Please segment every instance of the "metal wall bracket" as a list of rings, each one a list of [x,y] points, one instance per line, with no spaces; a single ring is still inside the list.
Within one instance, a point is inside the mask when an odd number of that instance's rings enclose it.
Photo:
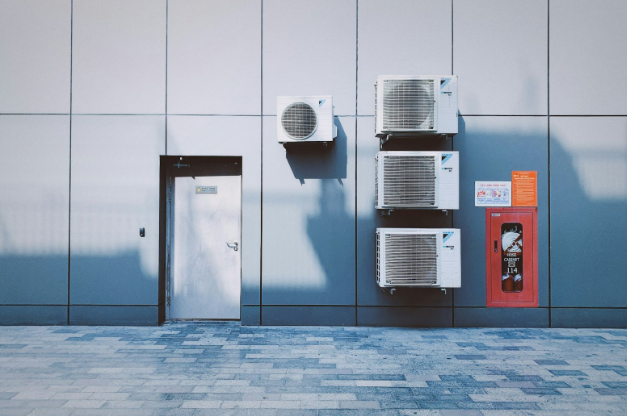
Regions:
[[[380,138],[380,150],[383,150],[383,145],[387,142],[389,141],[392,136],[393,135],[389,134],[382,138]]]

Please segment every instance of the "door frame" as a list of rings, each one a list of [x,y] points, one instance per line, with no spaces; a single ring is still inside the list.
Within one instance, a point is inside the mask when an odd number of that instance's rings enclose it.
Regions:
[[[240,200],[240,228],[239,232],[240,252],[240,268],[239,273],[240,283],[242,278],[243,246],[242,242],[243,228],[243,196],[242,157],[226,156],[191,156],[178,155],[174,156],[160,156],[160,189],[159,244],[159,293],[158,300],[159,324],[166,322],[169,318],[170,275],[171,271],[170,264],[173,234],[171,228],[173,211],[172,206],[173,189],[171,185],[177,176],[187,177],[194,176],[240,176],[242,182]],[[240,290],[240,320],[241,318],[241,288]]]

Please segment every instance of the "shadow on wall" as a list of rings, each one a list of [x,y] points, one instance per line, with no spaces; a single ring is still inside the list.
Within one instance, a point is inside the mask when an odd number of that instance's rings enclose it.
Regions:
[[[109,305],[122,304],[130,305],[141,304],[156,304],[156,296],[147,298],[146,294],[156,294],[156,281],[153,276],[145,274],[139,252],[129,251],[112,255],[92,256],[73,255],[71,263],[72,277],[71,304],[105,304]],[[15,255],[5,254],[0,256],[1,278],[0,305],[27,304],[54,304],[63,305],[67,304],[68,275],[68,255]]]
[[[300,143],[292,145],[286,151],[286,158],[295,178],[299,179],[302,186],[306,179],[335,179],[342,185],[342,179],[347,178],[347,138],[343,127],[338,117],[334,117],[334,122],[337,128],[337,138],[326,147],[319,143]]]
[[[321,143],[305,144],[295,144],[289,147],[285,153],[277,147],[268,151],[277,163],[276,170],[284,173],[273,178],[282,189],[280,193],[264,192],[264,222],[278,225],[264,228],[264,253],[263,302],[268,305],[319,305],[348,304],[354,297],[354,247],[355,237],[353,168],[349,175],[348,159],[354,160],[352,155],[354,142],[348,138],[339,118],[334,118],[338,133],[334,143],[324,148]],[[346,177],[352,177],[347,184]]]
[[[599,118],[557,119],[551,144],[551,258],[552,306],[627,307],[627,272],[624,266],[627,228],[627,128],[627,121],[620,118]],[[611,127],[612,132],[603,135],[604,124]]]
[[[307,217],[307,234],[316,253],[319,263],[324,271],[327,282],[338,282],[345,279],[354,280],[354,272],[350,269],[350,275],[345,275],[348,271],[340,268],[349,259],[354,263],[354,245],[346,246],[346,240],[353,242],[354,230],[354,215],[349,215],[346,211],[346,198],[345,191],[331,180],[321,180],[318,215]],[[336,237],[338,233],[350,233],[349,239],[345,234],[342,238]]]
[[[141,254],[138,250],[131,250],[109,255],[72,255],[70,266],[71,270],[71,304],[145,305],[157,305],[157,289],[158,282],[156,276],[146,273]]]
[[[627,292],[627,276],[622,263],[624,245],[620,236],[627,232],[627,219],[624,214],[627,207],[627,145],[626,128],[612,123],[625,122],[617,119],[593,120],[589,118],[555,118],[551,120],[550,167],[551,223],[550,260],[549,254],[548,169],[546,133],[546,118],[510,118],[468,117],[468,121],[460,117],[460,134],[455,139],[455,150],[460,150],[460,210],[455,213],[455,226],[462,229],[462,288],[456,291],[455,301],[457,306],[485,306],[485,227],[484,210],[474,206],[474,180],[511,180],[511,170],[538,170],[538,223],[540,306],[548,306],[548,269],[550,261],[552,306],[595,307],[627,307],[627,300],[620,294]],[[596,135],[594,130],[606,124],[611,126],[604,134]]]
[[[303,185],[306,179],[320,179],[317,215],[308,217],[306,227],[307,233],[318,258],[319,263],[324,271],[326,282],[332,282],[342,278],[343,271],[340,267],[346,260],[352,247],[337,246],[338,239],[333,236],[339,233],[354,233],[354,217],[348,214],[346,208],[346,193],[343,181],[347,176],[347,165],[348,161],[346,133],[338,117],[334,117],[334,122],[337,128],[337,137],[334,142],[326,147],[319,143],[302,146],[296,146],[287,150],[287,160],[294,175]]]

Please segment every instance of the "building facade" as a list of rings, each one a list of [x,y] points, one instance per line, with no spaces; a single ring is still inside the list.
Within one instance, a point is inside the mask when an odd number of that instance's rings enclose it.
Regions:
[[[0,0],[0,324],[155,325],[167,318],[167,182],[175,163],[239,164],[235,176],[241,175],[241,265],[240,320],[247,325],[307,325],[559,327],[627,327],[627,275],[624,264],[627,200],[627,58],[626,2],[619,0],[313,0]],[[460,210],[406,211],[383,217],[374,209],[374,158],[380,147],[374,132],[374,81],[382,74],[453,74],[459,77],[459,133],[453,137],[390,142],[386,150],[459,150],[460,168]],[[538,308],[486,308],[486,254],[485,209],[474,205],[474,181],[507,181],[514,170],[538,171]],[[462,237],[462,283],[460,289],[399,289],[392,296],[375,284],[375,229],[379,227],[459,227]],[[331,149],[290,152],[277,143],[276,97],[284,95],[332,95],[338,135]]]

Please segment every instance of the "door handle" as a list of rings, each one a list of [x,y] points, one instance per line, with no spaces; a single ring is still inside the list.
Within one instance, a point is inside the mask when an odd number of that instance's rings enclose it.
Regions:
[[[228,242],[226,243],[229,248],[233,248],[235,250],[233,251],[238,251],[238,242],[236,242],[230,243]]]
[[[497,253],[498,253],[498,240],[494,240],[494,252]]]

